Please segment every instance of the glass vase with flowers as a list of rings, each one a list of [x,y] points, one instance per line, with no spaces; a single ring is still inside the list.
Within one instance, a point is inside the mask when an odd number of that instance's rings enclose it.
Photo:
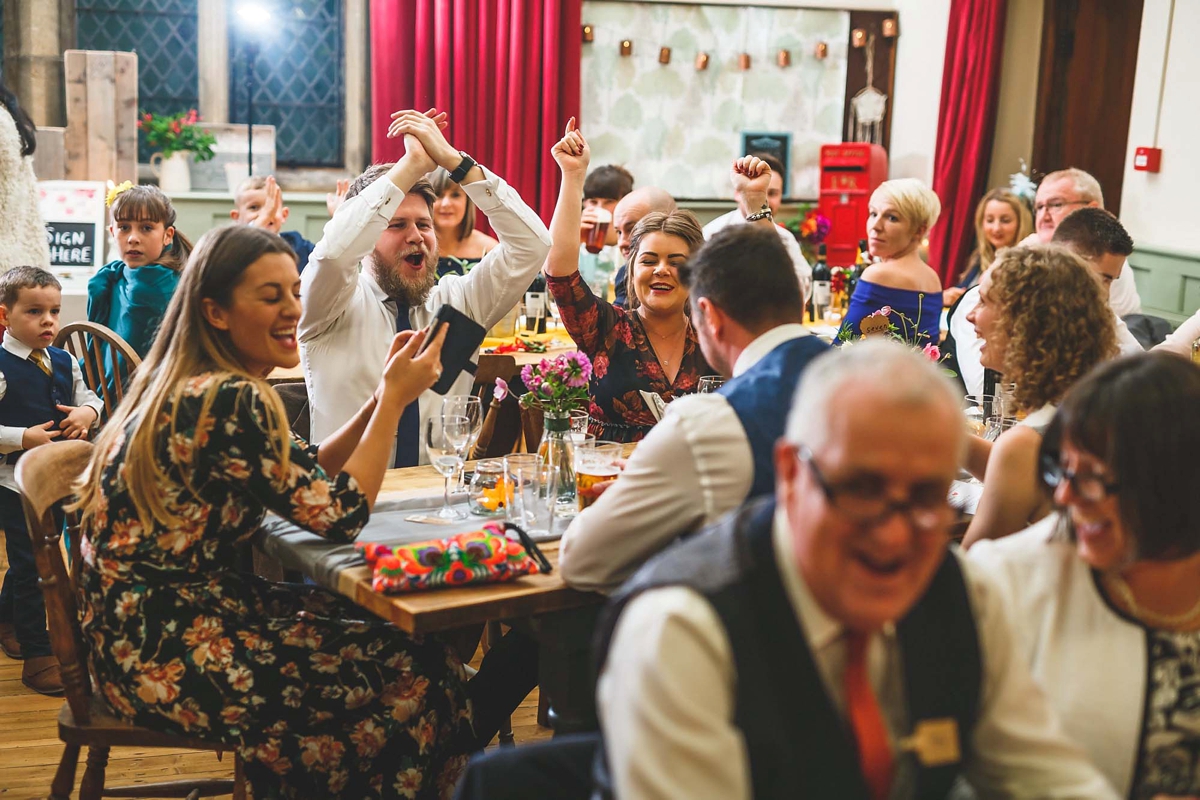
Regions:
[[[589,400],[588,388],[592,372],[591,362],[583,352],[573,351],[526,366],[522,369],[521,377],[528,391],[521,398],[522,407],[541,409],[543,416],[543,433],[537,452],[543,464],[559,467],[558,504],[560,508],[571,509],[575,508],[575,484],[570,445],[571,411],[587,407]]]

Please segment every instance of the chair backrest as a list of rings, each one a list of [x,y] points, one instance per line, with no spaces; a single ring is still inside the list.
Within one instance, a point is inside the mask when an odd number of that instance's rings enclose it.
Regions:
[[[60,330],[54,342],[54,346],[64,349],[80,360],[85,382],[104,402],[104,420],[108,419],[120,401],[136,367],[141,364],[141,359],[129,344],[115,332],[100,324],[86,321],[68,324]],[[105,378],[105,360],[111,361],[113,365],[113,387],[109,386]],[[107,345],[108,359],[105,358],[105,349],[100,347],[101,342]]]
[[[501,404],[493,404],[496,380],[501,379],[511,383],[520,372],[513,355],[495,354],[480,355],[474,378],[473,394],[479,397],[484,412],[483,429],[471,457],[476,459],[500,457],[513,452],[519,447],[522,433],[520,415],[515,397],[509,395]]]
[[[306,386],[303,381],[288,381],[274,384],[274,389],[280,397],[287,413],[289,425],[291,430],[306,441],[310,440],[311,432],[311,419],[309,399]]]
[[[73,493],[73,485],[84,472],[91,458],[94,446],[85,440],[55,441],[24,453],[16,465],[15,477],[21,496],[45,603],[52,649],[60,664],[67,701],[76,720],[83,724],[89,723],[89,699],[91,687],[86,657],[86,649],[80,629],[74,586],[63,559],[60,544],[61,530],[56,523],[55,506]]]

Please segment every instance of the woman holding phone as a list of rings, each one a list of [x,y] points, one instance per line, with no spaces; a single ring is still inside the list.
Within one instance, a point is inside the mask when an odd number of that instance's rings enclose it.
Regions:
[[[77,507],[82,513],[82,624],[103,696],[118,717],[150,729],[226,743],[244,758],[246,776],[258,797],[378,796],[379,786],[448,794],[475,743],[463,665],[454,651],[437,638],[413,639],[335,594],[317,587],[273,583],[234,570],[236,548],[256,531],[268,510],[334,542],[351,542],[366,523],[381,487],[401,411],[438,379],[444,329],[419,356],[426,332],[398,333],[376,391],[352,420],[318,446],[308,446],[291,434],[280,398],[263,379],[274,368],[298,364],[296,331],[301,309],[296,258],[282,238],[258,228],[234,225],[208,232],[198,243],[164,318],[159,335],[123,401],[99,437],[89,469],[81,482]]]

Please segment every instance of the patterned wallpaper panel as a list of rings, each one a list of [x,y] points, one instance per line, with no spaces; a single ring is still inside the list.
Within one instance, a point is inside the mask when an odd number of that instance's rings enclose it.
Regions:
[[[680,199],[732,198],[728,169],[740,150],[742,131],[792,133],[790,197],[817,197],[819,146],[841,140],[849,17],[846,11],[617,2],[612,0],[584,0],[583,21],[594,26],[594,41],[583,45],[581,126],[592,148],[592,166],[616,162],[632,170],[637,186],[658,185]],[[780,68],[775,59],[780,49],[791,51],[791,66]],[[828,57],[821,62],[812,55],[819,41],[828,43]],[[671,63],[662,66],[658,59],[661,46],[671,47]],[[709,53],[708,69],[695,69],[696,54]],[[751,54],[751,69],[739,70],[738,53]],[[620,56],[620,42],[632,40],[633,56]]]

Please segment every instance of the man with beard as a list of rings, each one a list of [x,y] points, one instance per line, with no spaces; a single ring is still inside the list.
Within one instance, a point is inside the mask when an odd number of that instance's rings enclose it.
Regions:
[[[516,305],[545,260],[550,244],[549,232],[540,219],[505,181],[450,145],[443,135],[445,113],[402,111],[392,116],[388,137],[404,136],[405,155],[395,163],[373,165],[355,180],[313,252],[301,283],[303,310],[298,331],[310,406],[312,441],[319,442],[357,414],[372,395],[395,333],[425,327],[443,304],[449,304],[488,329]],[[437,198],[425,175],[439,166],[446,169],[488,219],[500,242],[468,275],[436,278],[437,244],[431,209]],[[419,400],[419,416],[413,407],[406,410],[399,426],[394,466],[412,466],[427,460],[420,443],[423,421],[441,409],[441,396],[427,390]],[[472,385],[471,375],[463,373],[448,393],[469,395]]]

